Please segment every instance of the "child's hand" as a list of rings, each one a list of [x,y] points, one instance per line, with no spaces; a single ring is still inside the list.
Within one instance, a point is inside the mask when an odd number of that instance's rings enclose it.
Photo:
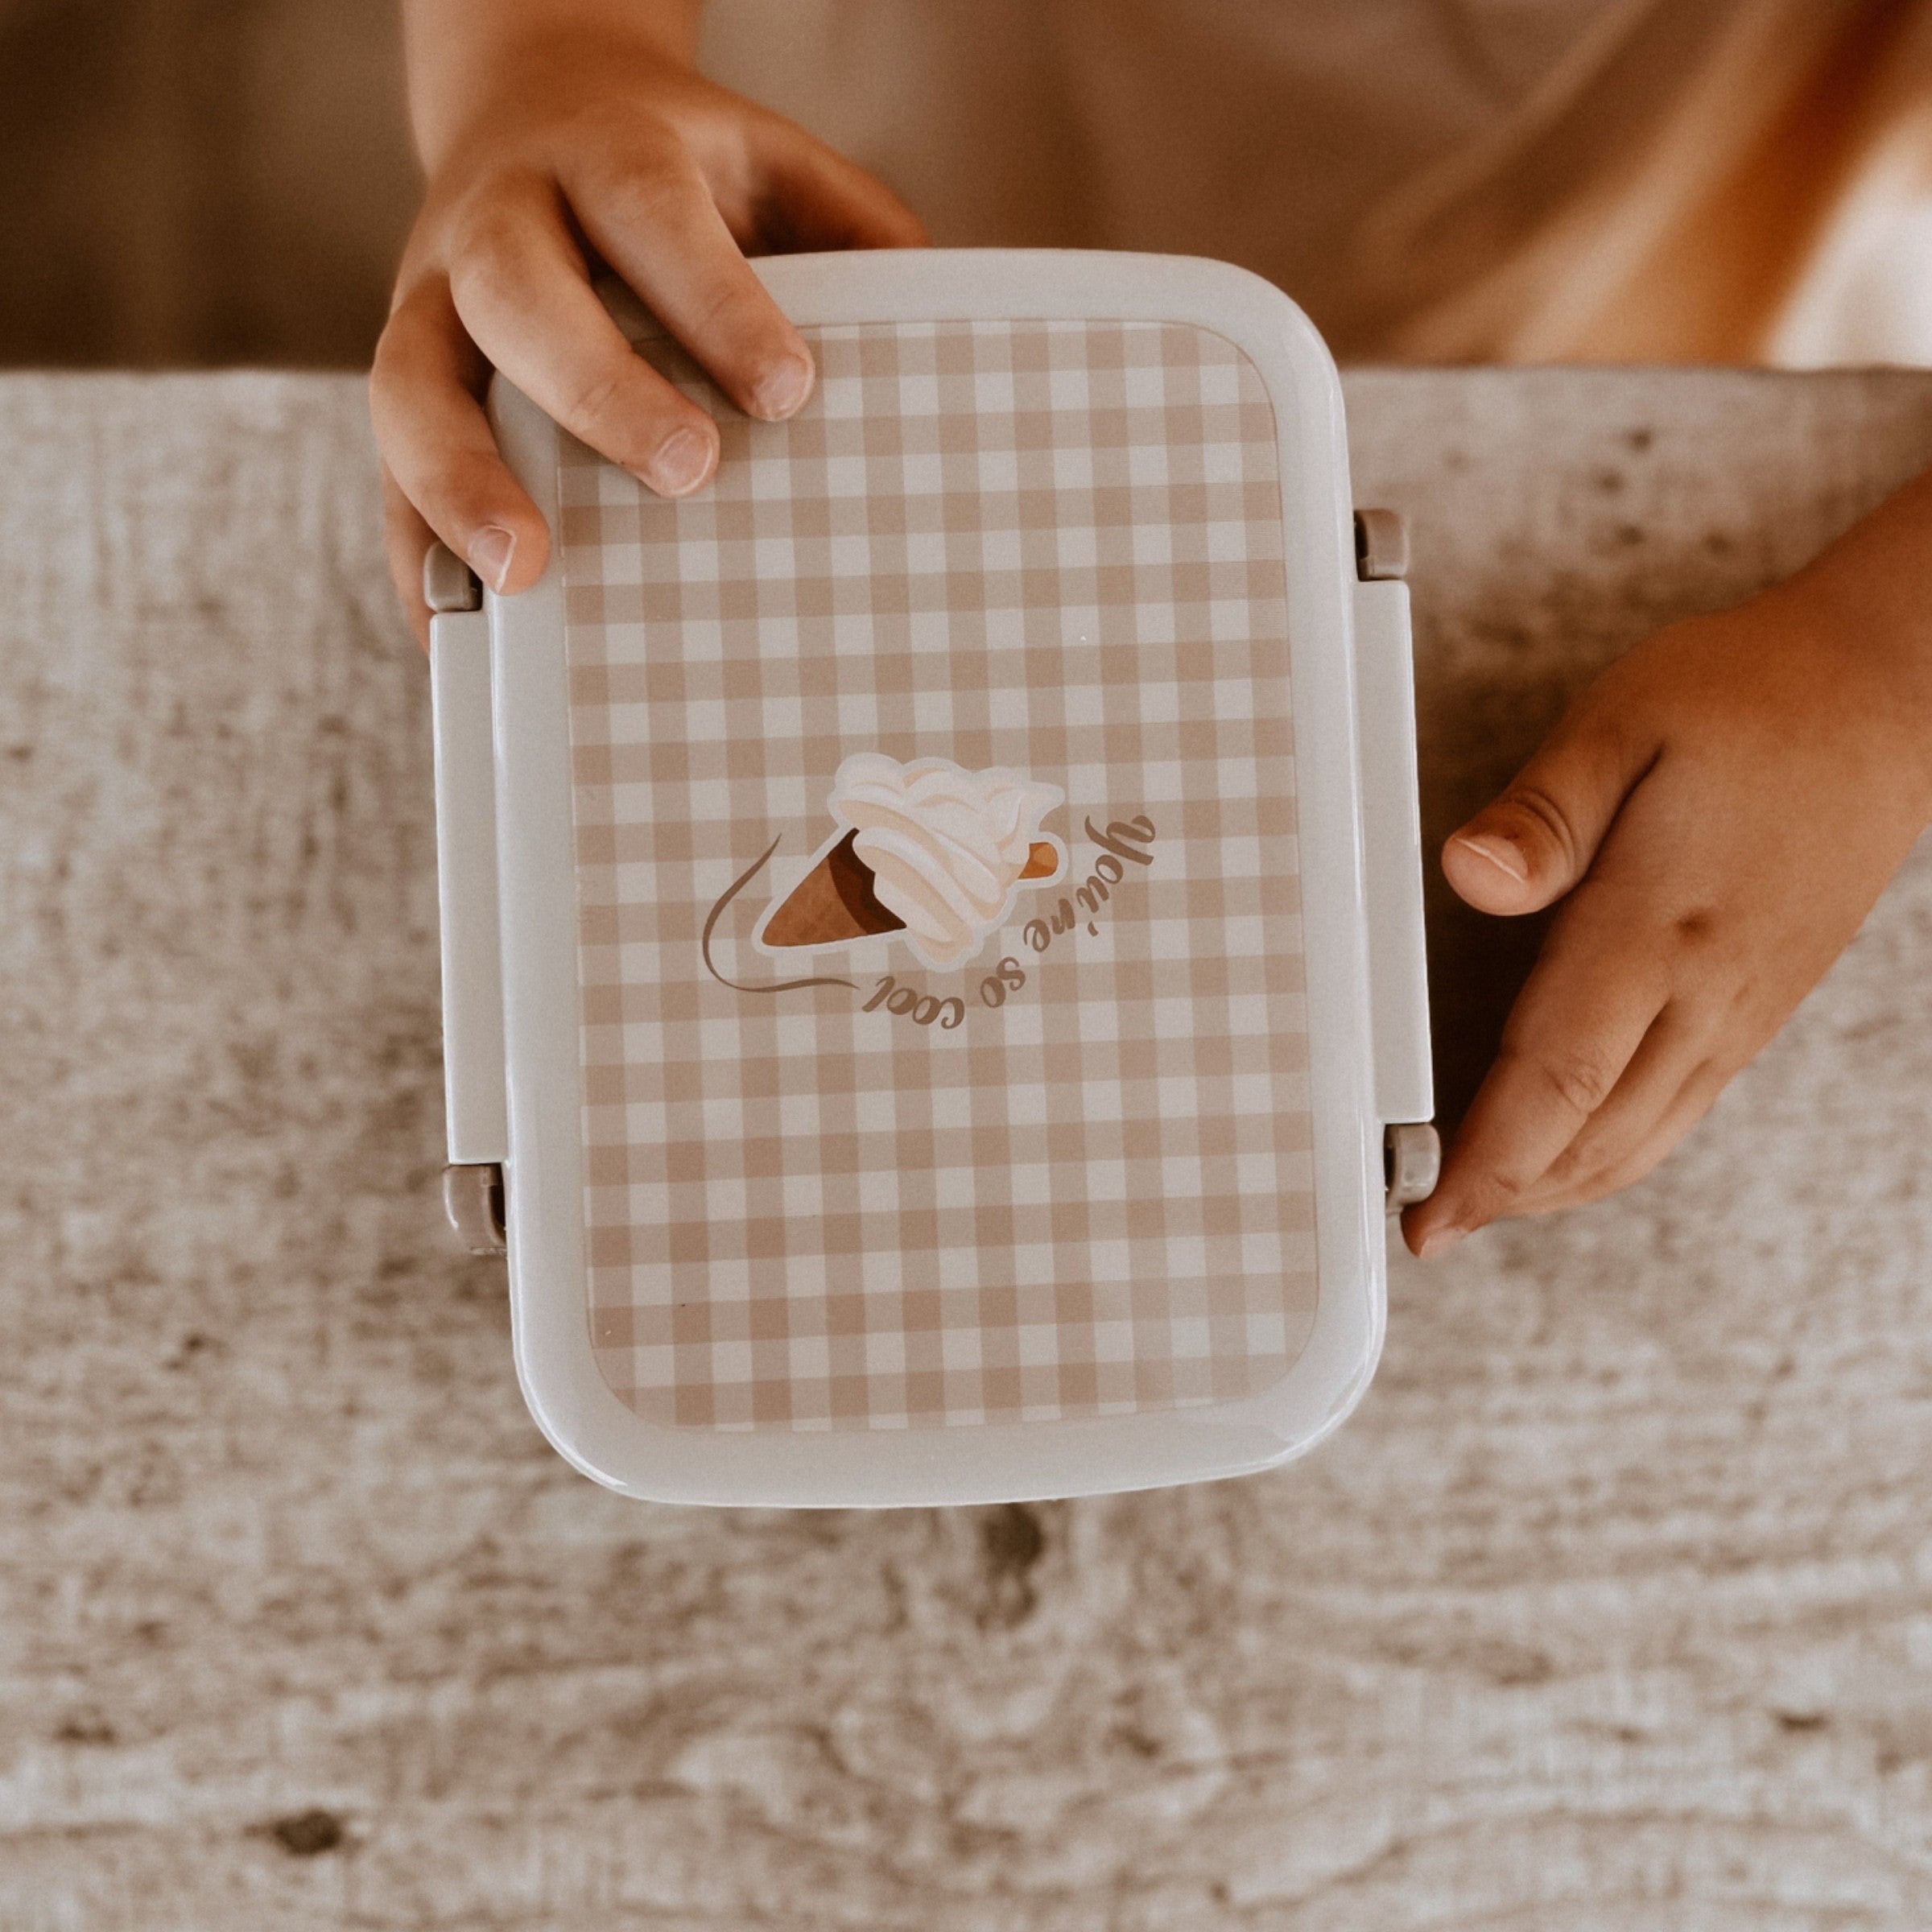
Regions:
[[[420,638],[427,637],[420,565],[432,530],[498,591],[524,589],[542,573],[549,544],[542,516],[497,456],[480,400],[494,366],[568,430],[661,493],[681,496],[709,480],[720,448],[714,423],[634,353],[592,290],[592,260],[615,270],[742,410],[767,420],[787,417],[807,400],[815,375],[808,351],[744,261],[744,251],[902,246],[923,241],[919,223],[882,185],[791,123],[711,85],[691,72],[663,8],[636,0],[412,0],[408,14],[413,109],[429,178],[426,201],[410,239],[372,376],[372,408],[383,460],[390,569]]]
[[[1932,814],[1932,633],[1916,608],[1932,504],[1922,484],[1903,495],[1799,577],[1738,609],[1672,625],[1632,650],[1587,691],[1509,790],[1447,842],[1442,863],[1455,891],[1484,912],[1524,914],[1568,894],[1508,1023],[1496,1059],[1463,1123],[1435,1195],[1405,1214],[1407,1243],[1425,1257],[1500,1215],[1542,1212],[1596,1199],[1637,1180],[1657,1165],[1770,1037],[1844,947]]]

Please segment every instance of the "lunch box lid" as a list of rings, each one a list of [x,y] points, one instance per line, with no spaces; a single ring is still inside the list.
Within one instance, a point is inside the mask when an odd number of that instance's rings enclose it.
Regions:
[[[1319,336],[1278,291],[1222,263],[1057,252],[910,251],[782,258],[754,266],[818,361],[814,396],[786,423],[745,419],[627,295],[609,299],[639,353],[719,419],[723,460],[705,490],[663,500],[570,437],[499,378],[489,407],[505,456],[552,527],[551,560],[533,589],[436,618],[433,646],[452,1163],[502,1177],[518,1371],[534,1415],[568,1459],[613,1488],[665,1501],[824,1505],[1015,1500],[1225,1476],[1282,1461],[1336,1426],[1372,1375],[1384,1324],[1386,1129],[1430,1113],[1405,587],[1359,580],[1339,382]]]

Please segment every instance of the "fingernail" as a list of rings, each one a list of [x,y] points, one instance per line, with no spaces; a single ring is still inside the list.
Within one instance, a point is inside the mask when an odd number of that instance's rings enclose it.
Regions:
[[[1529,866],[1520,848],[1513,841],[1492,835],[1472,835],[1458,832],[1452,840],[1492,864],[1517,882],[1525,882],[1529,877]]]
[[[778,420],[791,415],[805,402],[811,385],[813,372],[810,361],[797,357],[789,357],[770,368],[759,380],[753,393],[756,414],[768,420]]]
[[[468,560],[473,571],[493,591],[501,592],[508,577],[517,541],[513,533],[502,526],[489,526],[478,531],[469,545]]]
[[[1426,1237],[1418,1251],[1418,1258],[1426,1261],[1443,1253],[1463,1238],[1466,1230],[1456,1226],[1451,1225],[1436,1229]]]
[[[667,438],[651,460],[646,479],[652,487],[669,496],[681,496],[700,486],[710,471],[712,456],[708,441],[694,430],[680,427]]]

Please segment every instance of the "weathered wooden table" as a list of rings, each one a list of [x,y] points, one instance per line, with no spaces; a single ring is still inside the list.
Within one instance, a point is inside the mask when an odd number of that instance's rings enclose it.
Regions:
[[[1932,852],[1922,848],[1835,974],[1675,1160],[1644,1188],[1586,1213],[1486,1234],[1427,1274],[1398,1260],[1382,1373],[1356,1419],[1311,1460],[1265,1480],[1035,1510],[795,1516],[683,1513],[623,1502],[576,1477],[539,1441],[513,1386],[501,1272],[453,1253],[436,1207],[440,1093],[424,675],[389,607],[359,387],[348,380],[241,378],[0,382],[0,1922],[11,1932],[307,1932],[308,1928],[1047,1929],[1897,1928],[1932,1924]],[[1433,836],[1480,800],[1591,670],[1661,618],[1736,597],[1802,558],[1932,452],[1932,378],[1564,373],[1359,375],[1350,382],[1360,501],[1393,502],[1414,520],[1426,786]],[[1446,1082],[1463,1083],[1509,982],[1512,941],[1435,906]]]

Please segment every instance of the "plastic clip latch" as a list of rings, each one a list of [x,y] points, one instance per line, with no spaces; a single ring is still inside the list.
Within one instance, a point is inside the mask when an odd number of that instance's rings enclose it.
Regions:
[[[509,1158],[503,1005],[498,919],[489,624],[483,610],[460,609],[432,617],[431,654],[448,1159],[460,1166],[497,1163]]]
[[[1356,583],[1354,589],[1357,704],[1362,779],[1364,877],[1370,943],[1371,1014],[1377,1112],[1384,1122],[1426,1122],[1435,1112],[1429,1026],[1409,595],[1406,584],[1392,576]],[[1380,535],[1385,555],[1393,545],[1385,530]],[[1364,513],[1364,525],[1378,513]]]

